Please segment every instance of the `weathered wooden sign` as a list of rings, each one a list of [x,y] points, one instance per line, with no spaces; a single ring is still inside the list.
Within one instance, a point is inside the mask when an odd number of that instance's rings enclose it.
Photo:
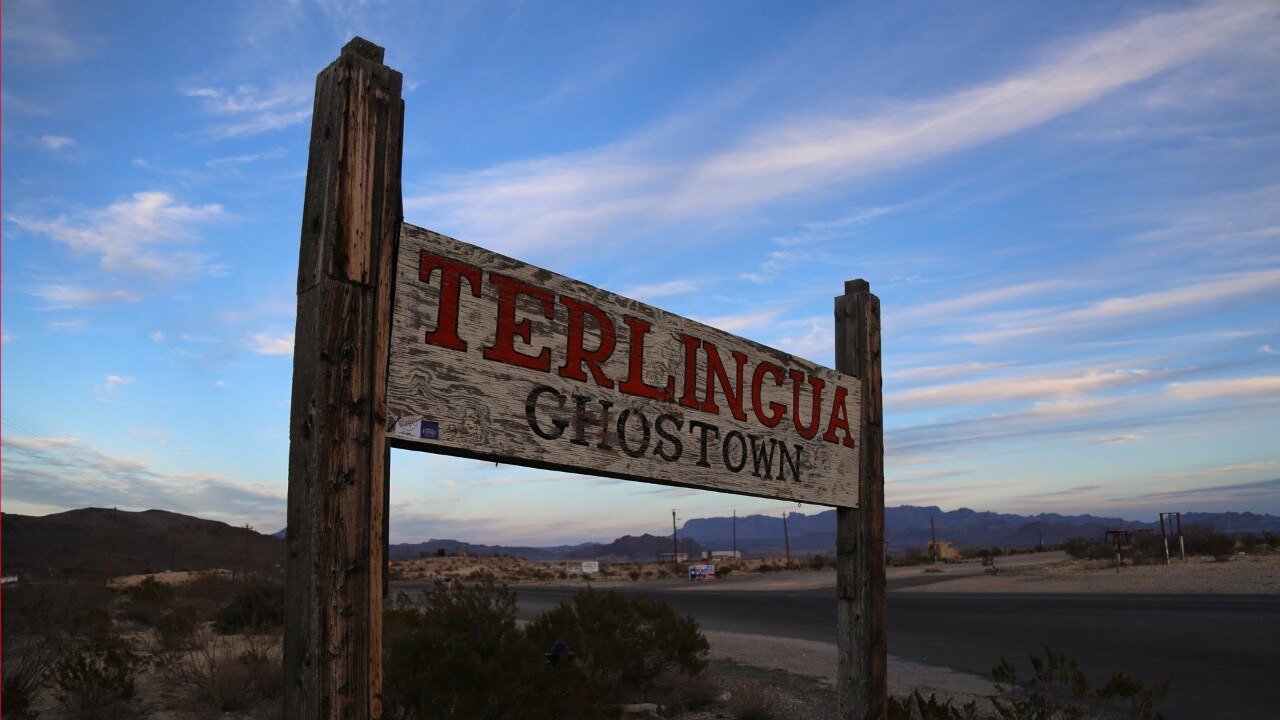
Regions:
[[[861,411],[861,384],[858,379],[645,304],[412,225],[403,224],[398,251],[387,398],[389,441],[395,446],[531,466],[844,507],[858,506]]]

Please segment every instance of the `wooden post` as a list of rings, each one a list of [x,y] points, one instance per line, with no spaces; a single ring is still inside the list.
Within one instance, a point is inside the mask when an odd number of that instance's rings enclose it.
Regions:
[[[284,649],[285,719],[381,718],[382,647],[381,624],[384,555],[386,379],[395,251],[402,218],[400,175],[403,129],[402,75],[382,64],[384,49],[355,37],[317,78],[301,237],[290,434],[287,544],[289,551]]]
[[[835,298],[836,370],[860,378],[862,395],[859,480],[859,508],[837,507],[837,554],[838,716],[844,720],[879,720],[887,717],[887,632],[885,612],[884,484],[880,316],[879,299],[870,293],[869,285],[864,279],[845,282],[845,295]]]

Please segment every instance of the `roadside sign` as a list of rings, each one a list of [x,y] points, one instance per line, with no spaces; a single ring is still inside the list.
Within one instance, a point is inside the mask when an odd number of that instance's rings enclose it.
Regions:
[[[691,565],[689,568],[689,576],[691,581],[710,579],[715,579],[715,565],[710,564],[708,565]]]
[[[393,446],[515,464],[835,506],[857,507],[861,415],[860,380],[789,354],[496,253],[404,223],[398,253],[387,396],[389,441]]]

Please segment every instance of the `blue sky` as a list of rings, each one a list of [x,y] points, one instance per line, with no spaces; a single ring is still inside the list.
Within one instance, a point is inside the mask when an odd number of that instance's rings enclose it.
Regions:
[[[866,278],[883,303],[887,502],[1017,512],[1098,513],[1153,521],[1159,511],[1280,511],[1280,10],[1274,2],[1180,3],[414,3],[346,2],[94,3],[9,0],[3,4],[2,382],[4,511],[37,515],[85,506],[170,509],[273,531],[283,526],[298,239],[314,77],[356,33],[387,48],[387,63],[405,75],[405,216],[410,221],[819,362],[833,364],[832,300],[847,279]],[[579,542],[668,529],[672,508],[683,518],[819,508],[705,492],[542,472],[396,451],[392,471],[392,540],[450,537],[489,543]]]

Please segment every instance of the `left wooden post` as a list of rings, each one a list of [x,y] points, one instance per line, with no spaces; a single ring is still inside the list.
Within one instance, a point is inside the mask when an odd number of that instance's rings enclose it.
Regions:
[[[384,49],[355,37],[317,78],[302,223],[291,409],[287,541],[289,553],[283,666],[285,677],[285,719],[381,718],[383,573],[385,564],[386,443],[385,439],[387,371],[395,256],[402,216],[400,175],[403,131],[402,74],[383,65]]]

